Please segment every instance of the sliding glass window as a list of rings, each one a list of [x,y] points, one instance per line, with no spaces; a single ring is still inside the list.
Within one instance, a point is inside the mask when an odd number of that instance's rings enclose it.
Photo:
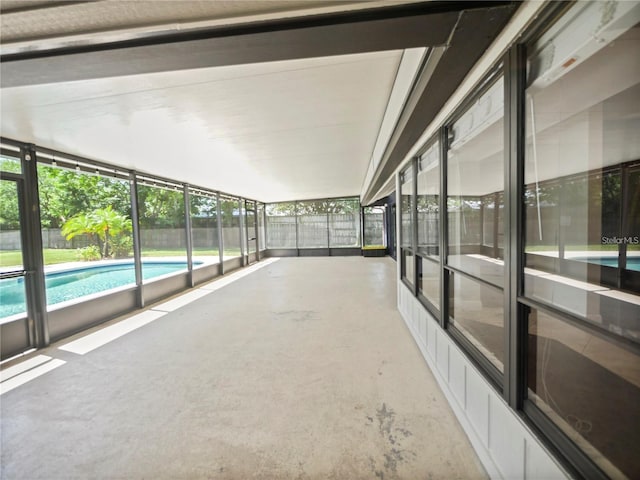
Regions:
[[[447,262],[449,273],[449,310],[450,326],[462,334],[483,357],[489,360],[500,373],[504,371],[504,319],[503,298],[504,268],[502,241],[504,174],[504,84],[502,75],[489,80],[474,103],[461,114],[449,128],[449,140],[447,162],[447,189],[448,247]]]
[[[216,194],[211,192],[205,192],[191,189],[189,197],[191,221],[192,247],[193,264],[194,268],[214,263],[219,263],[219,243]]]
[[[627,20],[638,17],[638,4],[622,2],[610,14],[618,19],[615,27],[592,36],[603,20],[597,2],[575,5],[561,20],[529,48],[526,99],[525,208],[526,221],[524,285],[524,300],[528,307],[527,399],[542,415],[584,451],[610,478],[639,478],[640,410],[640,67],[640,28]],[[559,57],[553,53],[561,48],[566,55]],[[632,8],[636,13],[623,13]]]
[[[413,163],[400,173],[400,208],[401,244],[401,279],[411,286],[415,285],[415,274],[413,242],[414,230],[415,188]]]
[[[417,243],[418,265],[418,293],[427,300],[428,304],[437,311],[440,307],[440,254],[439,250],[440,238],[440,205],[440,142],[435,140],[418,159],[417,190],[416,206],[417,210]]]

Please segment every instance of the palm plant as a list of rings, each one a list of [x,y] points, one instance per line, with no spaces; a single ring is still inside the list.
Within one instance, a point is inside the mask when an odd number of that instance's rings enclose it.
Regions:
[[[101,257],[107,259],[110,255],[110,241],[122,234],[132,231],[132,223],[130,219],[114,210],[110,205],[109,207],[97,209],[87,214],[82,213],[75,216],[66,221],[62,227],[62,233],[68,241],[76,236],[86,234],[92,242],[97,237],[97,241]]]

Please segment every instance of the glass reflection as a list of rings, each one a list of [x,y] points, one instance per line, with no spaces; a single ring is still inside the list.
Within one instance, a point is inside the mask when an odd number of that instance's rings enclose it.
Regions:
[[[451,138],[448,151],[447,188],[448,188],[447,207],[449,230],[447,264],[498,286],[502,286],[504,274],[503,261],[503,240],[504,140],[503,125],[504,107],[503,78],[499,77],[451,127]]]
[[[605,337],[595,335],[588,330],[578,328],[533,308],[529,314],[528,375],[529,398],[563,430],[578,445],[591,452],[595,449],[601,453],[591,456],[614,478],[624,478],[619,469],[635,479],[640,469],[640,459],[633,448],[626,448],[625,445],[638,445],[640,441],[640,408],[640,357],[637,350],[613,343]]]
[[[450,324],[464,335],[499,371],[503,372],[504,348],[503,292],[499,289],[468,278],[461,274],[451,273],[449,284],[449,308]]]
[[[638,176],[640,169],[640,72],[636,55],[640,47],[640,29],[635,25],[606,46],[590,37],[585,40],[585,50],[593,54],[576,58],[572,68],[554,73],[531,71],[526,96],[525,209],[525,252],[524,293],[526,297],[546,306],[549,312],[533,309],[529,315],[528,397],[612,478],[637,478],[640,473],[640,463],[634,448],[639,442],[640,400],[640,187]],[[543,49],[532,53],[529,61],[544,70]]]
[[[428,257],[424,258],[419,257],[418,284],[418,290],[438,311],[440,308],[440,263],[435,261]]]

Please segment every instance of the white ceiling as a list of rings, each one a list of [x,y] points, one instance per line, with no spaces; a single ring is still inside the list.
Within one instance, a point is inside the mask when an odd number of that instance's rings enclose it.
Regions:
[[[103,42],[176,31],[182,31],[206,27],[225,26],[286,18],[298,18],[307,16],[370,9],[426,1],[422,0],[216,0],[105,0],[54,2],[48,0],[1,0],[0,5],[0,40],[3,52],[28,51],[88,43],[95,41]]]
[[[374,53],[179,71],[1,89],[1,135],[128,168],[268,202],[359,194],[402,56],[402,51]]]

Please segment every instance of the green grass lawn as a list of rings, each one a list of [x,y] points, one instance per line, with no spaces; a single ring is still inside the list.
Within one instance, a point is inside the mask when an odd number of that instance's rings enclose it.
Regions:
[[[78,253],[78,249],[44,249],[43,253],[45,265],[49,265],[70,262],[75,262],[81,260]],[[0,267],[18,266],[22,264],[22,255],[20,251],[12,250],[10,251],[0,251]],[[186,250],[182,249],[143,249],[142,254],[143,257],[159,257],[186,256]],[[218,251],[211,249],[201,249],[197,248],[192,251],[195,256],[218,256]],[[240,256],[240,249],[225,249],[225,255]]]
[[[43,249],[45,264],[53,264],[78,261],[78,254],[76,249]],[[4,267],[9,266],[22,265],[22,252],[13,250],[11,251],[0,251],[0,266]]]

